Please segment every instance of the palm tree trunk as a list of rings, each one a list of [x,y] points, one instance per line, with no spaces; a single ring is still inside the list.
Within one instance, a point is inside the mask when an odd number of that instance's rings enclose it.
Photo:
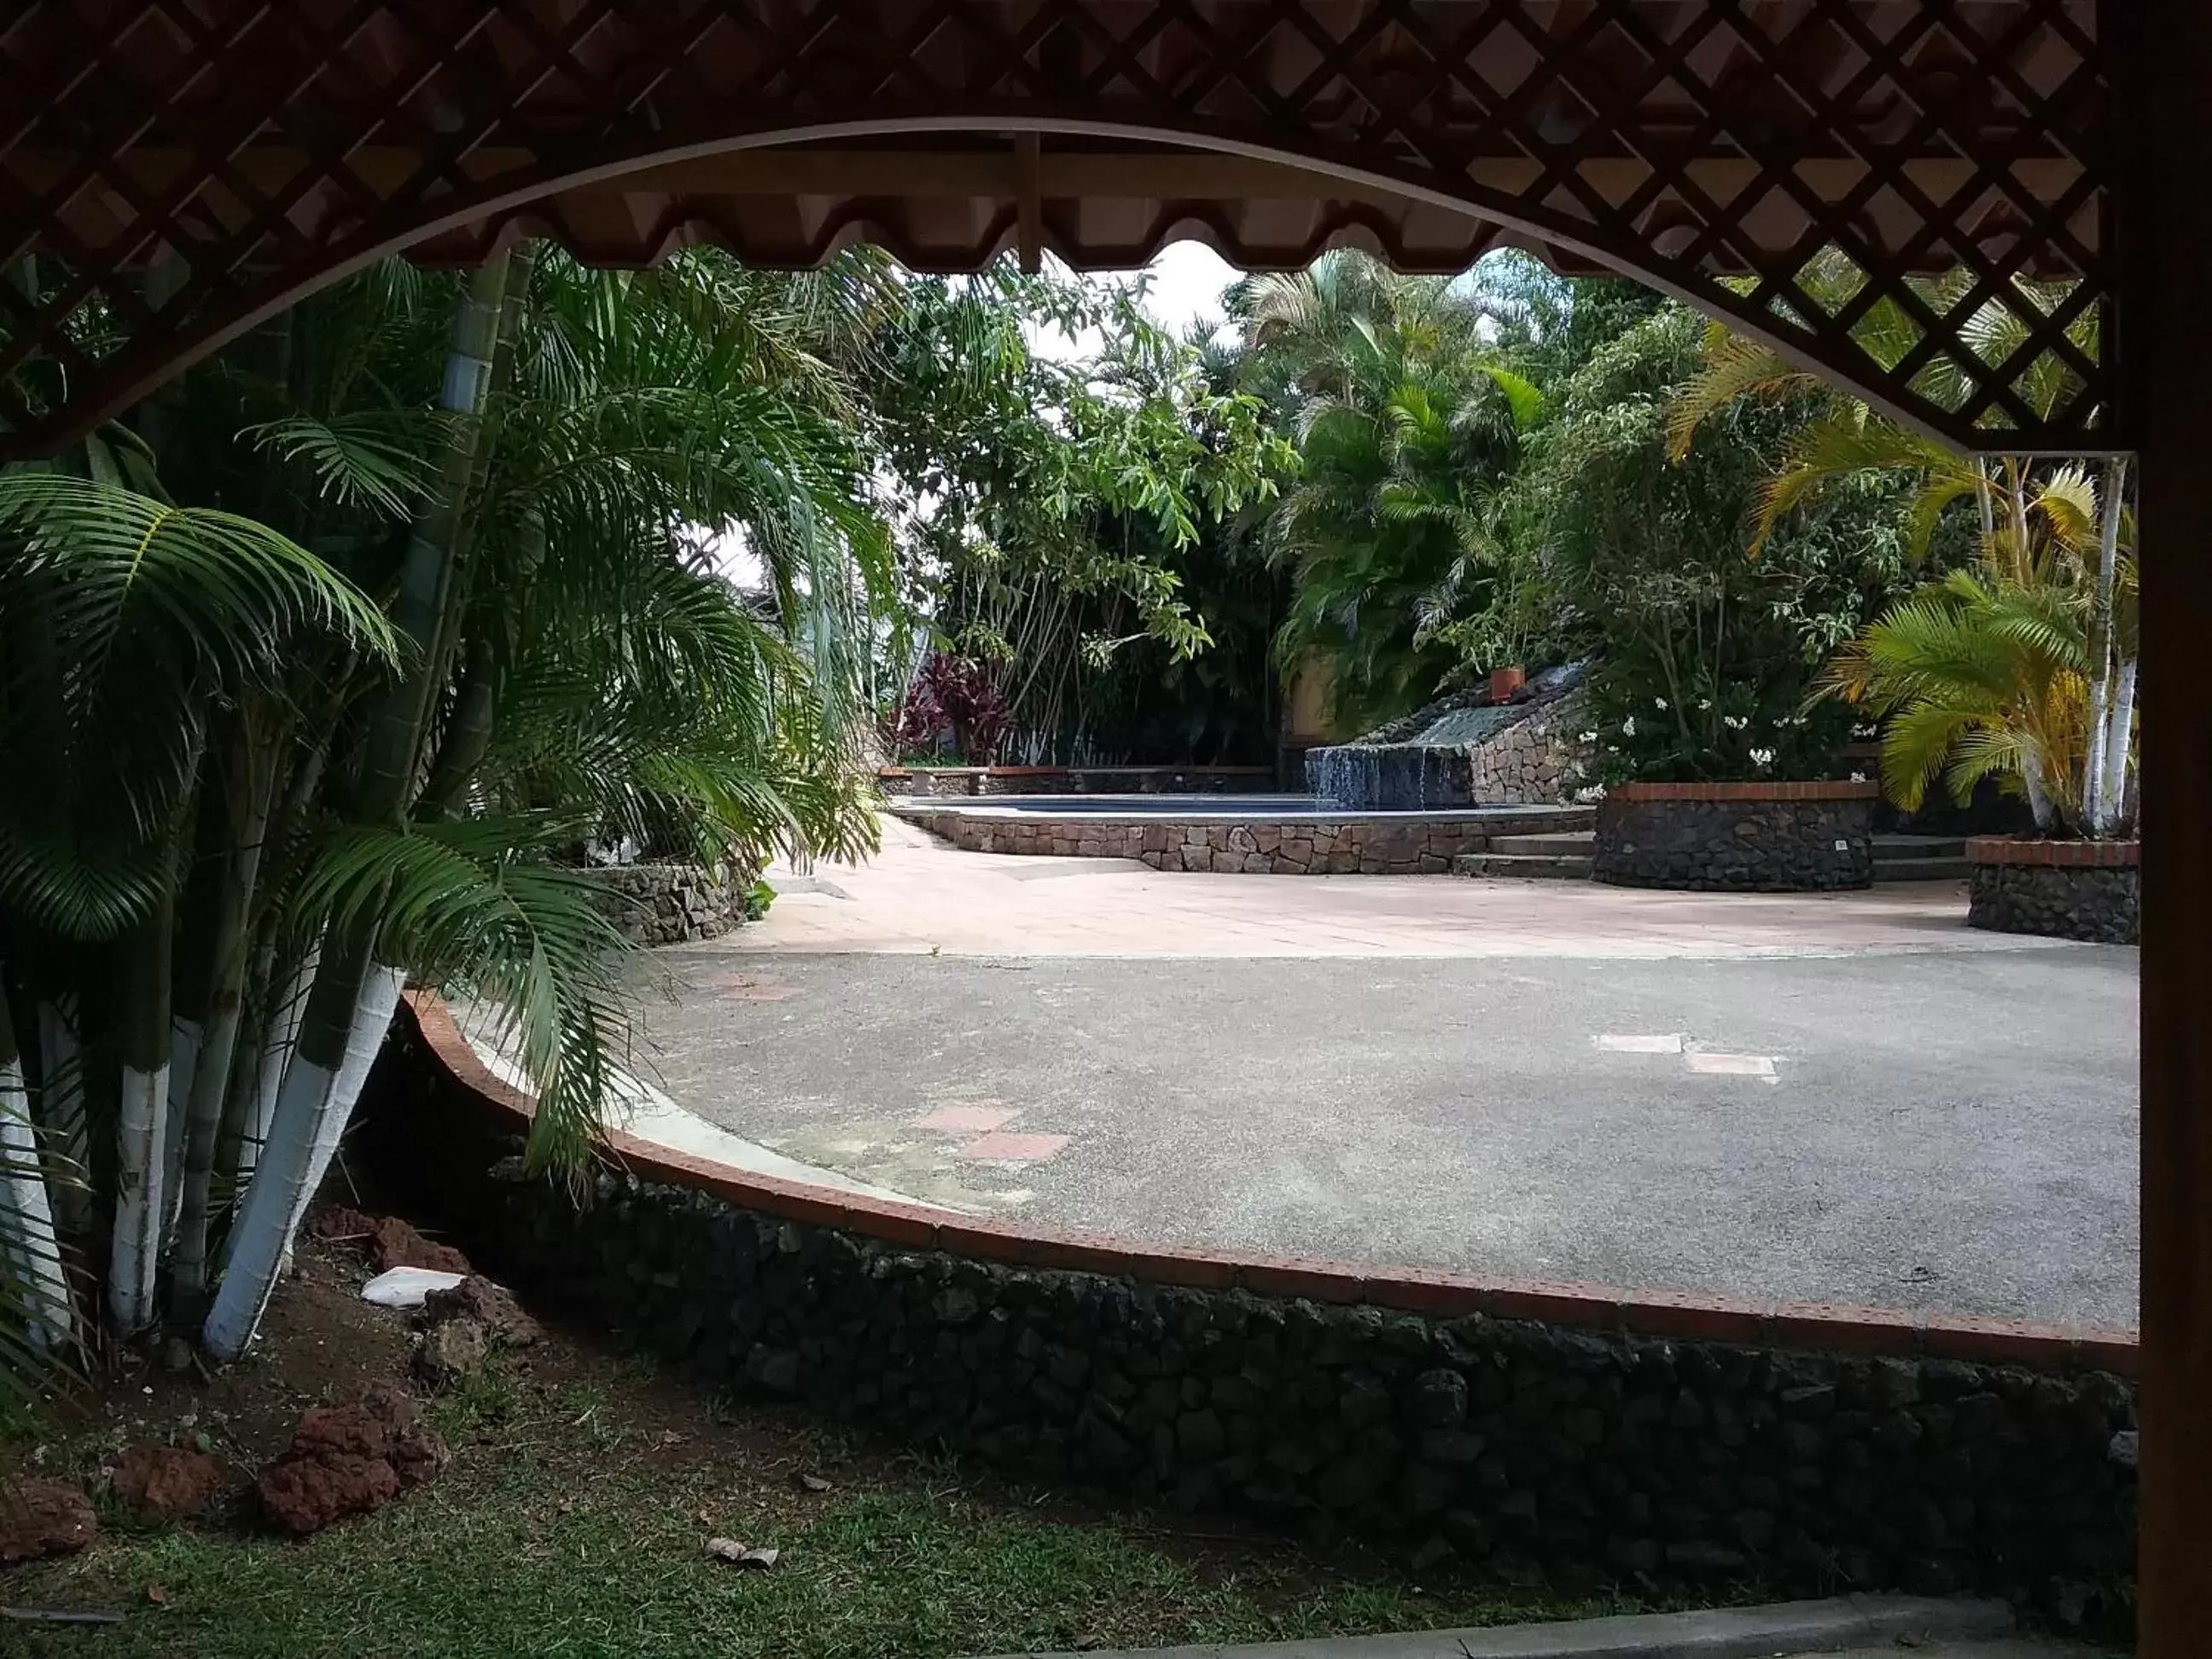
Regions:
[[[153,913],[121,940],[123,989],[119,1039],[121,1065],[116,1201],[108,1283],[108,1306],[116,1328],[127,1334],[143,1328],[153,1320],[164,1210],[161,1190],[170,1060],[170,957],[174,904],[173,890],[167,889]]]
[[[441,405],[455,420],[437,494],[416,526],[402,563],[392,622],[414,654],[410,667],[378,702],[368,725],[354,814],[362,823],[402,823],[416,786],[437,676],[439,644],[451,625],[443,612],[455,593],[451,568],[478,461],[483,415],[501,327],[509,261],[504,256],[474,274],[454,317]],[[207,1349],[221,1361],[237,1358],[254,1334],[307,1199],[319,1147],[343,1130],[336,1087],[350,1051],[383,994],[370,939],[341,939],[329,936],[263,1149],[234,1231],[231,1257],[202,1334]]]
[[[76,1337],[75,1309],[64,1269],[44,1167],[30,1110],[26,1074],[6,995],[0,992],[0,1241],[21,1296],[33,1342],[49,1349],[73,1346]]]
[[[2133,658],[2122,663],[2105,747],[2105,799],[2113,824],[2125,822],[2130,811],[2128,784],[2137,678],[2138,661]]]
[[[38,1036],[40,1070],[38,1118],[50,1156],[50,1166],[58,1166],[53,1189],[61,1221],[74,1231],[81,1231],[89,1224],[90,1193],[85,1179],[90,1157],[83,1054],[73,1019],[75,998],[42,1000],[38,1006]]]
[[[173,1263],[172,1294],[179,1322],[196,1322],[204,1310],[210,1201],[216,1143],[232,1077],[235,1042],[240,1028],[251,923],[274,780],[273,754],[261,753],[252,732],[241,731],[224,789],[230,842],[224,860],[219,908],[207,947],[211,960],[208,1017],[187,1101]]]
[[[289,1267],[292,1252],[291,1241],[327,1174],[391,1024],[405,981],[403,969],[375,963],[364,981],[342,1062],[332,1082],[330,1102],[310,1153],[307,1172],[289,1220],[280,1271]]]
[[[2114,814],[2107,791],[2106,759],[2108,716],[2112,691],[2114,590],[2126,465],[2124,457],[2115,457],[2107,461],[2099,496],[2102,517],[2097,587],[2089,640],[2089,713],[2081,793],[2084,819],[2092,836],[2101,836],[2108,832]]]
[[[243,1116],[244,1130],[233,1168],[241,1188],[251,1179],[271,1130],[278,1094],[298,1042],[308,1000],[319,969],[321,945],[312,945],[285,981],[283,998],[269,1004],[264,1016],[261,1047],[245,1086],[248,1091]]]

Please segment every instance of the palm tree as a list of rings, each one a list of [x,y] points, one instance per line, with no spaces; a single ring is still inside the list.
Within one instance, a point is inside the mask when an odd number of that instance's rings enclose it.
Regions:
[[[1921,559],[1958,507],[1974,503],[1976,572],[1952,576],[1903,601],[1838,657],[1826,688],[1885,716],[1884,783],[1899,803],[1914,808],[1939,774],[1963,802],[1984,776],[2014,781],[2027,799],[2039,829],[2106,836],[2130,824],[2137,646],[2132,527],[2124,461],[2108,460],[2095,478],[2081,464],[2028,457],[1970,459],[1882,418],[1761,346],[1714,325],[1707,331],[1705,368],[1685,389],[1670,416],[1670,441],[1679,459],[1705,421],[1739,400],[1814,397],[1821,411],[1796,434],[1761,495],[1751,542],[1755,553],[1785,517],[1845,477],[1876,472],[1910,478],[1906,544]],[[2027,314],[2051,310],[2056,295],[2026,287],[1984,305],[1965,337],[1985,362],[2008,362],[2027,341]],[[2048,352],[2018,381],[2018,392],[2039,414],[2051,415],[2080,392],[2079,379]],[[1899,361],[1919,335],[1893,302],[1881,302],[1857,331],[1881,361]],[[1846,298],[1850,271],[1832,256],[1806,279],[1816,295]],[[2094,356],[2098,346],[2094,307],[2069,331],[2075,347]],[[1942,307],[1958,285],[1935,283],[1930,298]]]
[[[885,550],[847,413],[874,289],[754,277],[718,258],[686,258],[651,274],[594,276],[562,261],[511,258],[460,286],[390,266],[337,288],[186,380],[157,422],[164,450],[114,432],[81,458],[91,478],[18,469],[0,479],[0,753],[16,775],[56,777],[63,787],[0,804],[0,977],[40,1018],[24,1042],[0,1037],[0,1364],[52,1328],[53,1241],[73,1226],[64,1152],[85,1147],[96,1211],[112,1218],[109,1314],[127,1334],[167,1311],[227,1358],[247,1341],[408,977],[453,986],[492,1003],[545,1103],[530,1151],[538,1167],[576,1169],[592,1142],[624,1011],[611,956],[623,946],[569,855],[586,838],[658,840],[706,858],[738,847],[855,853],[872,840],[851,738],[871,608],[884,602]],[[767,566],[769,596],[749,600],[699,563],[692,527],[743,535]],[[158,483],[169,461],[208,503],[173,507]],[[26,1116],[40,1182],[24,1185]]]
[[[1302,466],[1269,523],[1273,548],[1293,569],[1293,599],[1274,648],[1285,676],[1314,659],[1326,665],[1334,720],[1361,730],[1408,712],[1432,696],[1475,643],[1497,648],[1494,605],[1519,588],[1501,502],[1542,400],[1535,386],[1498,362],[1483,340],[1482,310],[1443,280],[1401,277],[1358,256],[1335,253],[1297,275],[1252,278],[1236,299],[1253,342],[1247,377],[1291,403]]]

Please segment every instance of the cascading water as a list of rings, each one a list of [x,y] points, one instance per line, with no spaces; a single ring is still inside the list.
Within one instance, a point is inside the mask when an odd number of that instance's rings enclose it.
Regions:
[[[1349,810],[1379,811],[1455,810],[1474,805],[1468,746],[1413,743],[1344,744],[1310,750],[1306,757],[1308,788],[1313,794]]]

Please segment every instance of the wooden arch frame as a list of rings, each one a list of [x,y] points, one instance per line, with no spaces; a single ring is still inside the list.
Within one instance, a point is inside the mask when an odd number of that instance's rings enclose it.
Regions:
[[[2106,366],[2116,328],[2110,234],[2109,89],[2094,0],[37,0],[0,34],[0,267],[20,274],[0,289],[0,442],[18,452],[63,444],[289,302],[385,253],[471,264],[514,234],[547,234],[597,264],[646,264],[686,240],[714,240],[763,264],[804,264],[864,239],[927,269],[972,269],[1000,251],[1054,252],[1079,267],[1123,263],[1188,234],[1255,268],[1297,264],[1331,242],[1362,244],[1404,268],[1454,270],[1504,242],[1639,277],[1760,337],[1900,419],[1966,448],[2095,452],[2125,441]]]

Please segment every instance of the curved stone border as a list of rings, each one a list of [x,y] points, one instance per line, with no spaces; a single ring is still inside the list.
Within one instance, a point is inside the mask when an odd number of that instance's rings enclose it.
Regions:
[[[2089,1368],[2134,1377],[2138,1362],[2136,1334],[2028,1321],[1870,1308],[1842,1304],[1770,1302],[1676,1292],[1629,1291],[1583,1282],[1529,1280],[1154,1245],[1109,1236],[960,1218],[927,1206],[895,1204],[743,1171],[653,1145],[615,1129],[606,1136],[606,1151],[639,1180],[708,1193],[765,1215],[830,1227],[886,1243],[1016,1265],[1131,1278],[1141,1282],[1369,1305],[1447,1318],[1477,1314],[1662,1337],[2060,1369]],[[536,1103],[498,1077],[476,1054],[435,994],[410,990],[404,1000],[422,1041],[442,1067],[506,1129],[526,1130]]]
[[[1487,851],[1492,836],[1551,834],[1586,830],[1593,819],[1588,806],[1506,807],[1425,813],[1346,815],[1319,811],[1274,815],[1256,808],[1249,817],[1227,806],[1189,814],[1082,812],[1066,814],[985,807],[935,806],[918,803],[894,805],[890,811],[965,851],[1007,854],[1130,859],[1158,870],[1287,875],[1394,875],[1449,873],[1459,858]]]
[[[925,799],[1052,793],[1092,794],[1239,793],[1267,793],[1274,790],[1276,773],[1272,766],[1213,766],[1045,767],[883,767],[877,771],[878,784],[886,794]]]
[[[1613,884],[1689,890],[1747,891],[1820,891],[1863,888],[1873,883],[1873,811],[1880,791],[1872,782],[1637,782],[1613,787],[1598,805],[1592,866],[1593,878]]]
[[[1966,850],[1970,870],[1969,925],[1980,928],[2100,943],[2134,945],[2140,943],[2140,842],[2057,842],[1980,836],[1968,839]]]
[[[1994,1322],[1928,1321],[1866,1310],[1772,1306],[1174,1249],[983,1223],[750,1176],[615,1136],[611,1160],[582,1194],[527,1175],[514,1152],[532,1103],[489,1076],[433,998],[416,998],[374,1090],[361,1140],[381,1176],[520,1290],[633,1341],[714,1385],[790,1399],[892,1440],[946,1447],[1032,1480],[1098,1486],[1185,1510],[1239,1510],[1275,1527],[1398,1540],[1427,1563],[1456,1558],[1504,1574],[1708,1586],[1756,1580],[1791,1594],[1900,1585],[1929,1594],[1978,1589],[2052,1608],[2103,1595],[2124,1606],[2136,1524],[2131,1340]]]

